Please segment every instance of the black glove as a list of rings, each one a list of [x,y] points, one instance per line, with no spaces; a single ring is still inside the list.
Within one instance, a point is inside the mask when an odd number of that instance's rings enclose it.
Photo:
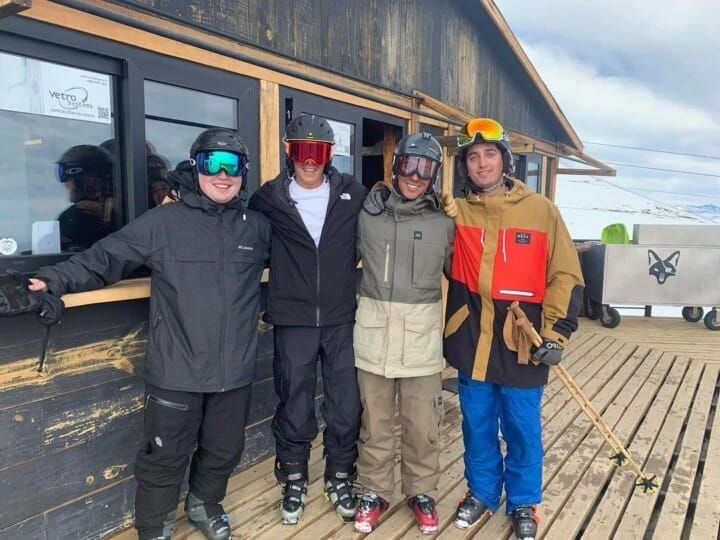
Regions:
[[[552,366],[559,364],[561,360],[564,350],[563,346],[556,342],[543,338],[542,344],[538,347],[535,347],[533,351],[532,358],[535,362],[540,362]]]
[[[45,292],[30,292],[28,288],[29,280],[24,274],[13,270],[7,270],[5,274],[0,276],[0,316],[13,316],[37,311],[39,323],[50,326],[56,323],[60,320],[64,306],[61,300],[52,294]]]

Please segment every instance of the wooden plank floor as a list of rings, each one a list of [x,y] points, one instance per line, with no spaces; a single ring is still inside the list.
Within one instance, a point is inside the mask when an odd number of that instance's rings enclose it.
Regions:
[[[716,539],[720,537],[720,416],[717,410],[720,390],[720,362],[697,358],[697,352],[711,353],[705,335],[719,335],[679,320],[649,319],[631,320],[628,316],[617,329],[608,330],[584,320],[566,355],[564,364],[647,473],[659,476],[660,488],[655,494],[637,493],[633,487],[635,476],[629,468],[615,468],[607,458],[609,448],[556,377],[552,375],[543,397],[544,474],[539,539],[606,538]],[[261,463],[232,477],[224,504],[234,526],[234,538],[261,539],[357,539],[364,537],[336,516],[322,494],[322,449],[317,447],[312,450],[307,511],[297,526],[281,526],[279,515],[280,490],[272,475],[273,459]],[[502,509],[495,515],[487,515],[471,531],[461,531],[452,525],[453,511],[465,492],[459,407],[456,395],[446,391],[446,411],[438,502],[441,526],[438,538],[471,538],[506,539],[512,537],[510,524]],[[378,529],[369,537],[381,539],[420,538],[410,512],[401,497],[398,482],[394,502]],[[174,538],[201,540],[181,516]],[[131,530],[115,536],[123,540],[136,537]]]

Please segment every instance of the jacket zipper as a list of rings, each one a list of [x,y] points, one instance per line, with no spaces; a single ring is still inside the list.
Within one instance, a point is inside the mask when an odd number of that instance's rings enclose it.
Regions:
[[[502,246],[503,262],[507,262],[506,241],[506,231],[504,228],[502,231]]]
[[[223,234],[224,224],[224,212],[221,212],[218,217],[219,228],[220,248],[220,286],[222,302],[222,307],[219,350],[220,359],[222,366],[222,386],[220,390],[222,393],[225,389],[226,375],[226,363],[224,355],[224,341],[227,313],[226,306],[224,260],[224,243],[225,235]]]
[[[317,296],[316,305],[316,326],[319,327],[320,325],[320,267],[319,246],[316,245],[315,249],[316,259],[316,266],[317,270],[316,277],[316,292]]]
[[[386,284],[388,283],[389,275],[388,277],[389,269],[390,246],[390,242],[386,240],[385,251],[385,255],[384,278],[384,283]]]

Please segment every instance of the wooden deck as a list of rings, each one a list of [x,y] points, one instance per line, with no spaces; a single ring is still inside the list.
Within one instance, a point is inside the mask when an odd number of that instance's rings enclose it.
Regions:
[[[633,487],[635,476],[629,468],[615,468],[607,458],[609,448],[557,379],[552,374],[543,399],[544,447],[544,500],[540,509],[541,521],[539,539],[603,538],[717,539],[720,535],[720,416],[717,412],[720,365],[712,347],[720,344],[720,335],[678,319],[668,320],[625,317],[619,327],[611,331],[585,319],[564,360],[567,368],[647,473],[659,476],[661,489],[652,494],[637,493]],[[279,516],[280,490],[273,478],[271,459],[232,477],[225,505],[235,529],[234,538],[271,539],[351,539],[363,537],[338,519],[321,493],[322,458],[319,446],[311,454],[309,499],[305,514],[297,526],[281,526]],[[441,521],[440,538],[510,538],[512,529],[502,510],[498,514],[486,517],[473,529],[464,533],[451,524],[456,503],[465,494],[459,409],[456,395],[446,391],[446,411],[438,504]],[[381,539],[420,538],[410,512],[401,499],[398,488],[395,502],[371,537]],[[174,538],[201,539],[181,518]],[[124,540],[136,537],[130,530],[116,536]]]

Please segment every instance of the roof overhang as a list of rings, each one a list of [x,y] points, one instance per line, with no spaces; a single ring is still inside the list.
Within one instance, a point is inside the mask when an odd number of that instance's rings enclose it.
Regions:
[[[0,18],[9,16],[14,15],[31,7],[32,3],[32,0],[0,0]]]

